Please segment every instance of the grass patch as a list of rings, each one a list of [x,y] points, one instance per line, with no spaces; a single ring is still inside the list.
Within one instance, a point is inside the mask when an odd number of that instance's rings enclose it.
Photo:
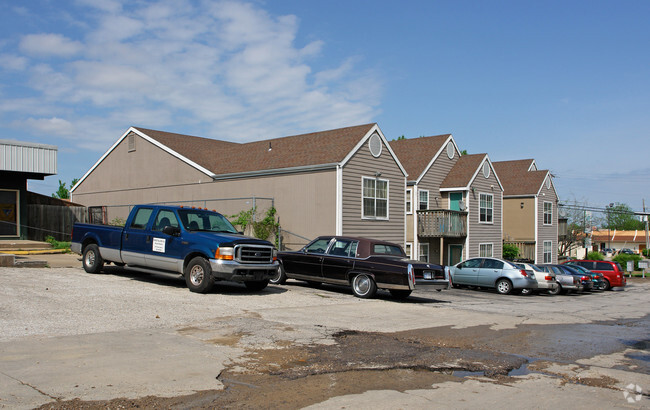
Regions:
[[[55,249],[62,249],[67,250],[68,252],[72,251],[70,250],[71,242],[57,241],[54,237],[50,236],[45,237],[45,241],[51,244],[54,250]]]

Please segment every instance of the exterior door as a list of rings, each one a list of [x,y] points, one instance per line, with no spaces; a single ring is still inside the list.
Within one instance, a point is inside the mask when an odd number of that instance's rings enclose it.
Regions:
[[[323,278],[347,284],[348,283],[346,277],[348,272],[354,268],[354,258],[356,254],[357,242],[343,239],[337,239],[331,246],[324,257],[322,267],[322,272]]]
[[[449,208],[450,210],[461,211],[460,203],[461,203],[463,199],[463,195],[462,192],[451,192],[449,195]]]
[[[179,261],[182,261],[184,251],[186,247],[181,245],[181,239],[161,232],[165,226],[181,227],[173,210],[167,209],[160,209],[154,220],[151,230],[151,235],[152,239],[151,248],[146,256],[146,265],[150,268],[177,272],[179,269]]]
[[[473,285],[477,285],[477,278],[479,273],[479,269],[483,260],[482,258],[475,258],[473,259],[469,259],[457,265],[453,270],[452,280],[454,284]]]
[[[19,190],[0,190],[0,236],[19,236],[19,221],[18,217],[19,211]]]
[[[152,249],[151,233],[148,229],[153,212],[153,208],[139,208],[136,214],[133,218],[129,226],[125,228],[123,232],[122,249],[122,260],[127,264],[135,266],[146,266],[145,258],[145,254]]]
[[[463,246],[461,245],[449,245],[448,260],[448,266],[455,265],[458,263],[462,260],[462,256]]]

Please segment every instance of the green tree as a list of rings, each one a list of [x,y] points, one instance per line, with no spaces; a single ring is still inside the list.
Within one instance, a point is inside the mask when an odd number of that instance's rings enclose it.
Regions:
[[[68,187],[67,187],[65,182],[59,180],[59,186],[56,192],[52,194],[52,197],[60,199],[69,199],[70,195]],[[76,178],[71,181],[70,188],[72,188],[79,180],[80,179]]]
[[[391,140],[393,141],[400,140],[404,140],[407,138],[403,135],[400,135],[402,136],[399,136],[395,139]]]
[[[468,153],[466,149],[465,149],[460,152],[461,156],[464,155],[468,155]]]
[[[618,203],[611,207],[607,207],[605,211],[605,221],[604,228],[614,230],[640,230],[644,229],[644,223],[638,219],[633,210],[626,204]]]

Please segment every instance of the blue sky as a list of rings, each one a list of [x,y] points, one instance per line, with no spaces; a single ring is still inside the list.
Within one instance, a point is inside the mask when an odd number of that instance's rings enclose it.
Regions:
[[[0,0],[0,138],[58,145],[58,175],[29,183],[30,190],[50,195],[59,183],[81,177],[131,125],[218,139],[248,141],[376,122],[389,140],[404,134],[407,138],[452,133],[460,147],[471,153],[488,153],[492,161],[535,158],[540,168],[552,170],[561,199],[583,201],[594,207],[621,201],[640,211],[642,198],[650,204],[650,164],[648,160],[650,125],[650,1],[635,1],[321,1],[287,0],[261,1],[201,1],[37,0],[19,2]]]

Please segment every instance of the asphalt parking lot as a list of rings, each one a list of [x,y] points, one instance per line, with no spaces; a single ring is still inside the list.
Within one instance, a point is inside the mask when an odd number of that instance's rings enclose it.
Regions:
[[[112,266],[103,274],[91,275],[78,268],[0,268],[0,406],[8,408],[83,408],[110,405],[154,407],[320,407],[426,408],[434,404],[459,408],[500,406],[525,392],[530,400],[521,407],[564,407],[571,398],[573,407],[647,407],[649,386],[649,283],[633,279],[625,290],[568,296],[501,296],[492,291],[453,289],[441,292],[415,292],[407,301],[398,302],[382,291],[375,300],[357,299],[346,288],[325,286],[313,288],[295,280],[254,294],[238,284],[222,285],[208,295],[190,293],[181,279],[130,272]],[[302,395],[290,394],[294,389],[302,389]]]

